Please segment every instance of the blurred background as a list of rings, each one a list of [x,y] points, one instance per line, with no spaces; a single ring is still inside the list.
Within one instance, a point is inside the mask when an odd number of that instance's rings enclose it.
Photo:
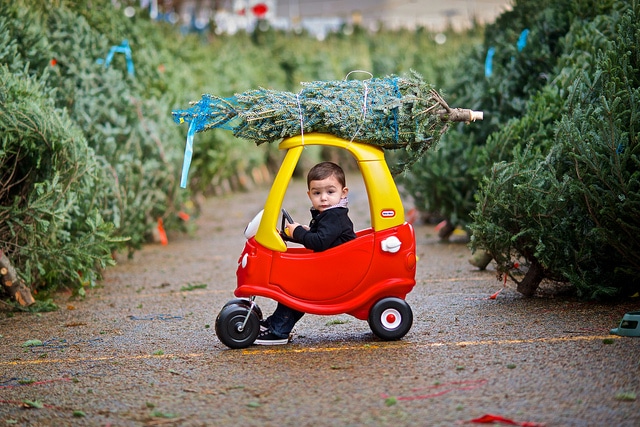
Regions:
[[[271,26],[276,29],[287,30],[305,30],[321,39],[330,31],[337,31],[345,25],[354,25],[361,26],[371,31],[379,31],[382,26],[387,29],[412,29],[423,27],[436,31],[442,31],[448,28],[459,30],[467,29],[476,24],[485,24],[493,21],[501,13],[510,8],[510,0],[452,0],[444,2],[437,0],[263,0],[142,0],[143,7],[147,2],[154,15],[191,29],[200,30],[210,27],[214,22],[218,33],[224,32],[232,34],[240,30],[250,30],[258,24]]]
[[[12,263],[21,279],[42,296],[57,287],[71,288],[79,294],[98,283],[102,270],[114,262],[114,254],[125,250],[129,255],[161,234],[193,233],[202,200],[270,184],[282,156],[276,141],[257,145],[222,128],[196,134],[186,190],[180,184],[188,128],[171,114],[210,94],[237,108],[237,97],[262,87],[274,93],[299,93],[303,82],[327,83],[358,78],[417,75],[440,93],[450,106],[485,111],[484,121],[450,126],[444,135],[432,130],[422,141],[438,141],[426,152],[411,147],[384,152],[390,167],[406,166],[395,178],[424,221],[448,225],[437,232],[444,242],[456,230],[469,236],[471,249],[482,256],[478,269],[493,263],[501,278],[511,278],[524,295],[533,295],[543,280],[570,284],[570,289],[584,299],[640,296],[640,175],[638,168],[640,0],[107,0],[0,0],[0,250]],[[327,158],[327,152],[310,152],[310,163]],[[360,107],[348,113],[360,118]],[[354,69],[368,72],[353,76]]]

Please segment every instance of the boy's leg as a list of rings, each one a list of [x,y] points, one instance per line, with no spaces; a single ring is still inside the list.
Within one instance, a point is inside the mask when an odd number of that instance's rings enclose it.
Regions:
[[[258,345],[280,345],[288,343],[290,334],[296,322],[302,317],[304,313],[292,309],[282,304],[278,303],[277,307],[273,314],[266,319],[261,325],[261,330],[254,343]]]
[[[305,313],[290,308],[280,303],[278,303],[277,307],[273,314],[267,319],[271,332],[275,335],[282,338],[288,338],[296,323]]]

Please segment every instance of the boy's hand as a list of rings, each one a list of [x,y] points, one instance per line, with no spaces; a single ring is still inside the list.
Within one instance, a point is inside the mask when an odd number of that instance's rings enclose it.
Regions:
[[[296,222],[293,223],[287,223],[286,225],[286,229],[285,233],[290,237],[293,237],[294,230],[299,226],[305,227],[307,229],[309,228]]]

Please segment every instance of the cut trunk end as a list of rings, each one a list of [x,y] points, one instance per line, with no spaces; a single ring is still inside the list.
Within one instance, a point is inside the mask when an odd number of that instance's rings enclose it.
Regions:
[[[29,288],[20,280],[18,278],[15,270],[11,264],[7,256],[0,250],[0,283],[9,296],[20,304],[21,306],[26,307],[36,303]]]

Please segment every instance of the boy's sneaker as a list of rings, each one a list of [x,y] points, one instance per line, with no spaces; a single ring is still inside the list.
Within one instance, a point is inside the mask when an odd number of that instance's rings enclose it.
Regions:
[[[267,329],[267,330],[260,332],[258,336],[254,342],[254,344],[259,345],[283,345],[289,343],[289,338],[281,338],[275,335]]]
[[[260,333],[262,333],[269,330],[269,323],[266,319],[264,320],[260,320]]]

